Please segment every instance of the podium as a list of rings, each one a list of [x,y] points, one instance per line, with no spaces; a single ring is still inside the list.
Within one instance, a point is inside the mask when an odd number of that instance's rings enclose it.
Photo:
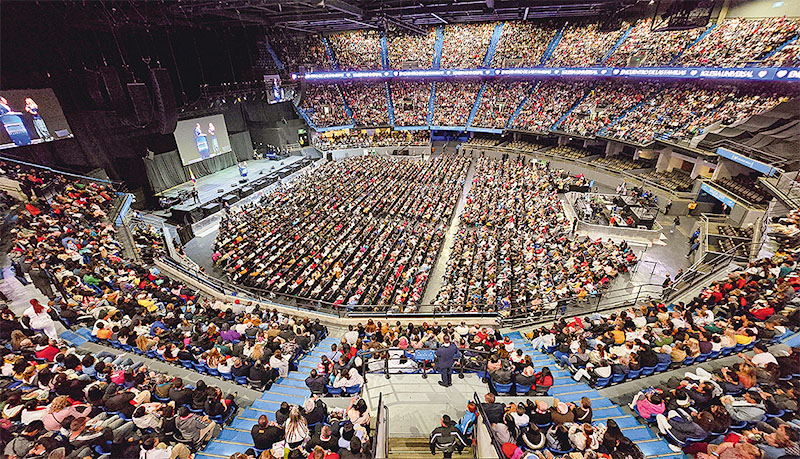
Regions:
[[[4,128],[13,143],[17,146],[31,145],[31,137],[24,123],[20,113],[16,112],[8,112],[0,117],[0,122],[2,122]]]

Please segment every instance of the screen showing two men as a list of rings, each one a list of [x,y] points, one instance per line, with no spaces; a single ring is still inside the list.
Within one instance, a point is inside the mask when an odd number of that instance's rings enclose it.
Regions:
[[[174,134],[178,149],[183,165],[187,165],[232,151],[224,118],[221,114],[177,122]]]
[[[0,132],[0,149],[11,148],[73,137],[60,105],[52,89],[40,89],[0,91],[0,121],[4,127]]]

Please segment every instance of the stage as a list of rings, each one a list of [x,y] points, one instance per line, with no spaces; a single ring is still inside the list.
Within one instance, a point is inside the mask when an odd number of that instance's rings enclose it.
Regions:
[[[197,178],[195,184],[189,181],[166,190],[158,195],[163,210],[156,214],[175,224],[196,223],[204,218],[217,212],[223,208],[223,203],[233,204],[246,197],[309,165],[313,160],[300,156],[290,156],[280,160],[257,160],[247,161],[247,177],[241,177],[238,166],[235,165],[209,175]],[[198,196],[197,202],[191,197],[192,188],[197,188]]]

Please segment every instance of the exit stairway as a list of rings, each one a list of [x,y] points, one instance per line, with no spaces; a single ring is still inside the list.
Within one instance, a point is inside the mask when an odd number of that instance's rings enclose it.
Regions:
[[[388,459],[428,459],[432,457],[430,451],[428,438],[424,437],[393,437],[388,440]],[[468,446],[459,454],[454,452],[453,457],[459,459],[474,458],[472,446]],[[441,457],[441,453],[437,451],[437,457]]]

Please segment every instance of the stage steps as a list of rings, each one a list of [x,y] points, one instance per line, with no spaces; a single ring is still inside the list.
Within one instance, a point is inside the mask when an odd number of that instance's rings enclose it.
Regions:
[[[313,350],[298,361],[299,371],[290,371],[287,376],[276,381],[269,390],[265,392],[249,406],[240,411],[230,424],[223,429],[218,436],[211,440],[204,450],[196,454],[195,459],[208,459],[229,458],[232,454],[245,451],[253,446],[250,430],[256,425],[261,415],[267,415],[271,421],[275,421],[275,413],[284,401],[292,405],[302,406],[310,392],[303,381],[311,368],[315,368],[319,358],[319,351]],[[338,343],[338,339],[328,337],[317,343],[314,349],[330,349],[331,344]]]
[[[432,457],[430,450],[429,441],[428,437],[393,437],[388,439],[388,457],[399,459],[427,459]],[[471,446],[467,446],[461,453],[454,453],[453,458],[470,458],[474,457],[473,451]],[[437,452],[437,456],[442,453]]]

